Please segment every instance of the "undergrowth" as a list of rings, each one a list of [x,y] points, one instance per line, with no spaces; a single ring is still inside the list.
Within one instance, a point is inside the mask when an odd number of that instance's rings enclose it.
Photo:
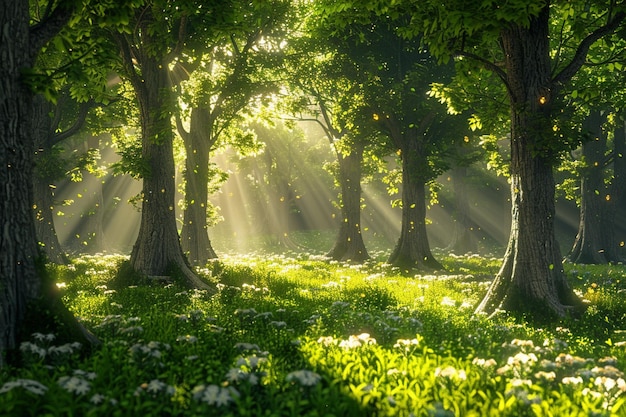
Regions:
[[[491,318],[474,314],[474,306],[480,301],[500,263],[495,257],[440,257],[447,273],[408,276],[378,260],[359,265],[337,262],[304,253],[225,256],[197,272],[219,282],[217,295],[180,286],[126,278],[119,270],[127,267],[122,256],[82,256],[67,266],[48,266],[72,311],[102,342],[102,346],[86,358],[78,354],[80,347],[70,343],[56,344],[55,335],[38,333],[20,347],[23,366],[0,370],[0,415],[15,416],[67,415],[304,416],[541,416],[545,415],[596,416],[626,415],[624,369],[626,365],[625,291],[626,273],[622,266],[599,267],[565,266],[576,292],[590,304],[584,317],[540,325],[503,313]]]

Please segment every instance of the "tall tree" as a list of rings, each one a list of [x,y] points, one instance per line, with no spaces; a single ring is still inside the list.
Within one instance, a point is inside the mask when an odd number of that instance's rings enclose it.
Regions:
[[[228,15],[229,10],[216,2],[189,2],[177,5],[166,1],[142,1],[130,11],[130,25],[110,32],[120,51],[124,76],[130,81],[136,95],[140,113],[142,144],[141,156],[143,161],[142,218],[138,237],[131,254],[130,263],[135,270],[149,276],[166,276],[172,267],[178,268],[192,287],[212,289],[207,283],[198,278],[188,266],[180,244],[175,215],[175,167],[173,153],[173,128],[171,120],[175,106],[175,98],[169,67],[175,63],[184,67],[183,50],[201,47],[203,33],[211,29],[211,25]]]
[[[308,50],[314,55],[306,60],[313,63],[307,66],[303,65],[291,72],[290,83],[303,97],[295,93],[298,102],[290,106],[297,120],[315,122],[322,128],[336,157],[337,165],[336,180],[340,189],[340,206],[341,214],[339,228],[333,246],[326,255],[331,259],[358,262],[370,259],[363,238],[361,216],[362,194],[361,184],[364,152],[368,142],[367,135],[359,130],[354,123],[355,114],[361,101],[358,84],[352,82],[343,74],[337,74],[333,63],[317,54],[316,50]]]
[[[506,88],[510,106],[511,128],[511,154],[510,171],[512,206],[512,223],[510,237],[502,266],[486,295],[477,308],[477,312],[491,313],[501,308],[535,312],[540,305],[542,310],[561,316],[581,304],[571,289],[563,273],[560,250],[554,234],[554,165],[560,152],[572,146],[568,139],[554,134],[553,125],[563,88],[584,64],[589,50],[598,40],[614,32],[624,19],[624,13],[612,2],[602,6],[596,4],[586,10],[576,10],[581,4],[571,3],[557,5],[565,8],[567,13],[552,14],[558,7],[546,1],[520,2],[507,2],[495,8],[485,2],[478,2],[469,6],[464,2],[431,2],[424,4],[420,15],[414,14],[414,24],[408,32],[424,33],[431,50],[439,56],[458,56],[484,66],[500,79]],[[550,33],[551,20],[565,15],[564,27],[573,28],[575,36],[562,37],[564,32]],[[555,42],[578,41],[573,47],[576,52],[572,58],[566,60],[562,53],[566,49],[564,45],[553,50],[550,44],[552,38]]]
[[[44,13],[36,17],[34,26],[30,26],[29,1],[1,0],[0,5],[0,25],[3,29],[0,34],[0,89],[3,93],[0,98],[0,181],[3,185],[0,189],[0,220],[3,232],[0,238],[0,352],[15,348],[19,341],[19,334],[25,316],[34,303],[41,303],[54,311],[63,322],[72,323],[82,341],[95,342],[95,338],[89,336],[62,304],[60,297],[54,290],[54,282],[43,281],[36,264],[38,256],[34,217],[32,213],[33,196],[32,191],[34,156],[34,145],[31,127],[34,95],[32,89],[40,80],[33,71],[37,55],[41,49],[71,18],[74,9],[66,2],[55,4],[51,3]],[[4,361],[4,356],[0,356],[0,366]]]
[[[590,135],[590,139],[584,142],[582,146],[582,162],[584,166],[580,170],[580,214],[578,231],[572,248],[565,258],[572,262],[586,264],[605,264],[610,262],[612,239],[606,239],[604,235],[603,219],[608,215],[606,203],[609,189],[604,184],[605,170],[607,163],[607,135],[603,128],[606,119],[597,108],[588,115],[583,126],[584,133]]]
[[[289,13],[290,3],[283,0],[261,2],[231,1],[232,14],[238,17],[215,32],[207,41],[210,45],[198,59],[199,64],[187,81],[181,83],[181,100],[188,109],[188,127],[185,126],[181,117],[177,117],[177,127],[185,146],[186,154],[185,171],[185,196],[181,244],[193,264],[204,265],[210,259],[217,257],[209,239],[207,215],[210,155],[219,148],[229,143],[236,147],[243,148],[250,145],[248,136],[238,128],[248,107],[254,100],[260,100],[276,88],[270,77],[268,69],[276,65],[276,61],[280,58],[286,17]]]
[[[336,13],[330,16],[332,36],[330,40],[336,44],[340,51],[351,59],[352,65],[345,67],[345,72],[361,85],[363,92],[363,110],[370,114],[371,126],[389,138],[388,143],[391,150],[400,156],[402,167],[401,196],[402,220],[400,237],[389,259],[390,263],[405,269],[417,268],[438,269],[442,266],[432,255],[426,229],[427,196],[426,187],[446,167],[443,157],[450,144],[450,136],[445,134],[439,120],[446,115],[446,108],[437,101],[429,99],[427,93],[432,82],[444,80],[452,68],[441,65],[422,47],[418,38],[408,39],[397,32],[395,28],[408,24],[411,15],[403,13],[377,16],[375,13],[349,10],[349,17],[341,6],[335,6]],[[357,19],[351,19],[356,12]]]
[[[89,101],[78,103],[69,97],[69,89],[65,88],[58,96],[55,103],[49,102],[42,93],[35,97],[32,116],[33,120],[32,125],[36,151],[36,166],[33,181],[34,202],[33,206],[36,223],[37,236],[42,250],[49,261],[59,263],[66,263],[68,258],[58,239],[54,222],[53,210],[56,204],[54,197],[55,182],[66,176],[69,169],[67,162],[60,155],[58,144],[77,134],[84,124],[87,114],[93,103]],[[74,164],[88,160],[84,158],[71,158]]]

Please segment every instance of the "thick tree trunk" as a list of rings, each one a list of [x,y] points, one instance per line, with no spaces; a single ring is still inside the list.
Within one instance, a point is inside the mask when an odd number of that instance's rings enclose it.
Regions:
[[[142,195],[142,213],[139,233],[131,254],[130,264],[137,272],[149,276],[165,276],[170,274],[171,268],[178,268],[191,288],[214,289],[196,276],[188,266],[180,244],[175,217],[175,167],[173,155],[173,132],[171,124],[172,92],[169,81],[168,64],[149,54],[144,54],[141,58],[141,81],[133,83],[138,98],[141,115],[142,135],[142,157],[148,168],[143,178]],[[146,35],[144,48],[148,49],[150,37]]]
[[[419,174],[427,168],[427,162],[423,152],[420,148],[420,142],[415,138],[405,140],[402,152],[402,219],[400,236],[388,262],[405,270],[409,270],[413,268],[422,269],[443,269],[442,265],[435,259],[431,252],[426,229],[426,204],[425,179]]]
[[[53,178],[50,178],[45,166],[35,170],[33,177],[33,206],[37,237],[42,251],[48,261],[60,264],[68,263],[68,258],[59,241],[53,220],[54,196]],[[33,101],[33,108],[32,119],[33,139],[35,143],[36,154],[35,161],[41,160],[47,152],[51,152],[52,148],[50,138],[52,127],[50,115],[54,107],[41,95],[36,95]]]
[[[332,249],[328,252],[327,256],[336,260],[349,260],[355,262],[361,262],[369,258],[363,239],[361,231],[361,167],[363,156],[363,145],[355,144],[347,155],[337,151],[339,166],[339,180],[342,192],[341,199],[341,211],[342,219],[336,240]]]
[[[39,295],[40,281],[35,268],[35,262],[37,255],[37,242],[32,211],[32,182],[34,145],[30,128],[33,101],[31,92],[20,82],[21,70],[32,66],[28,50],[28,2],[23,1],[3,0],[0,5],[3,11],[0,15],[0,25],[3,29],[0,33],[0,107],[0,185],[0,220],[2,233],[0,233],[0,351],[14,348],[18,342],[19,325],[25,314],[27,304]],[[0,364],[4,361],[0,354]]]
[[[67,264],[69,260],[67,255],[61,246],[55,228],[53,215],[54,201],[54,189],[50,181],[35,175],[34,180],[33,195],[34,201],[33,205],[36,228],[36,233],[39,243],[40,249],[46,257],[47,261],[59,264]]]
[[[83,343],[94,344],[98,341],[82,327],[63,305],[60,297],[55,291],[54,283],[48,280],[43,284],[36,267],[38,252],[34,218],[32,209],[33,201],[32,188],[34,160],[34,142],[31,128],[33,105],[33,96],[29,88],[22,82],[23,70],[34,65],[37,47],[37,39],[29,38],[29,6],[28,1],[0,0],[0,25],[3,29],[0,33],[0,128],[0,216],[0,323],[0,367],[4,362],[4,351],[18,347],[20,335],[26,330],[35,331],[50,323],[39,317],[33,328],[25,329],[24,320],[29,311],[35,311],[34,305],[38,303],[40,311],[50,311],[53,316]],[[57,27],[48,28],[51,37],[59,28],[64,19],[60,19]]]
[[[193,265],[206,265],[209,260],[217,258],[208,235],[207,214],[209,169],[209,153],[212,145],[210,115],[205,108],[193,108],[191,114],[190,129],[189,133],[182,133],[186,151],[185,174],[185,208],[183,216],[183,224],[181,232],[181,243],[183,251],[187,253],[188,259]]]
[[[452,169],[450,174],[452,179],[454,194],[454,220],[452,236],[451,240],[446,250],[458,254],[464,254],[477,251],[478,247],[478,243],[475,234],[476,228],[470,219],[470,207],[465,178],[467,175],[467,167],[463,166],[459,166]]]
[[[603,220],[608,213],[607,208],[607,191],[604,183],[605,153],[607,148],[606,137],[602,131],[602,119],[599,111],[594,111],[587,119],[584,128],[591,135],[591,139],[583,144],[582,153],[586,165],[581,174],[581,195],[579,229],[572,248],[566,258],[570,262],[585,264],[606,264],[611,261],[609,248],[613,242],[603,232]]]
[[[501,42],[506,59],[507,80],[511,110],[511,162],[510,166],[512,207],[512,221],[510,237],[502,265],[484,298],[477,308],[477,312],[492,313],[500,309],[564,316],[570,308],[581,304],[569,286],[563,271],[560,250],[555,237],[554,224],[555,215],[553,166],[554,156],[550,147],[552,128],[550,117],[550,108],[556,88],[551,85],[548,28],[549,10],[547,6],[538,17],[532,19],[528,28],[511,26],[501,33]]]

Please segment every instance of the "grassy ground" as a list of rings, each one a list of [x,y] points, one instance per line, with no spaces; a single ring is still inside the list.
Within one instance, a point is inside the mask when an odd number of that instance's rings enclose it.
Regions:
[[[473,256],[438,256],[446,268],[446,273],[406,276],[382,262],[386,253],[373,251],[374,260],[364,265],[342,264],[304,253],[225,255],[200,273],[220,284],[217,296],[182,288],[176,284],[143,283],[137,286],[114,276],[125,258],[118,256],[83,256],[66,267],[50,267],[71,309],[104,343],[92,355],[80,355],[78,347],[47,334],[34,334],[21,348],[23,366],[0,371],[0,416],[75,415],[163,416],[168,415],[316,416],[395,416],[596,416],[626,415],[624,371],[626,367],[626,272],[623,266],[588,267],[567,266],[568,275],[579,294],[590,302],[585,317],[540,324],[502,314],[493,318],[473,315],[473,307],[480,300],[499,265],[498,258]]]

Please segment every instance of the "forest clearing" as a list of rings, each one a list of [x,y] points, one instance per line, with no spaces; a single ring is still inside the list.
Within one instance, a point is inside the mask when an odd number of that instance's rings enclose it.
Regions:
[[[0,0],[0,414],[10,416],[203,416],[626,416],[626,296],[626,2],[613,0],[445,0]]]
[[[624,369],[626,357],[626,274],[623,269],[607,266],[571,266],[566,272],[576,291],[590,304],[584,316],[553,321],[531,320],[502,312],[491,318],[472,313],[498,267],[499,259],[476,256],[441,257],[447,271],[425,275],[406,276],[384,262],[373,260],[362,265],[327,261],[322,255],[294,253],[226,256],[204,272],[220,283],[217,295],[187,288],[179,283],[146,282],[130,286],[114,273],[127,257],[107,255],[80,257],[67,266],[52,266],[51,272],[71,309],[103,343],[85,358],[60,334],[35,333],[20,348],[24,360],[21,368],[5,368],[0,375],[0,415],[60,415],[311,416],[524,416],[528,415],[611,416],[626,415]]]

